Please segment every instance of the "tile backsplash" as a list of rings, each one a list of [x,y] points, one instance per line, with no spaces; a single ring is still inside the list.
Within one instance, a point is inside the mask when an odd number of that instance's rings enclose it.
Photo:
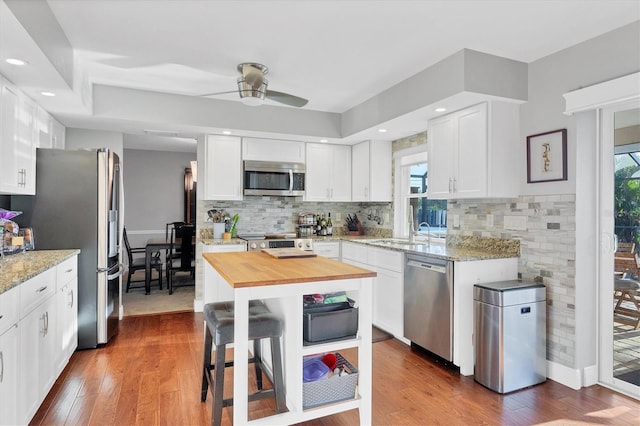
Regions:
[[[320,202],[304,202],[296,198],[282,197],[248,196],[242,201],[216,201],[206,200],[198,201],[197,221],[198,229],[206,230],[213,227],[211,222],[207,222],[207,211],[211,209],[223,209],[231,215],[238,213],[239,217],[237,228],[238,234],[259,233],[275,233],[296,232],[298,213],[331,214],[332,221],[335,235],[341,235],[346,225],[345,219],[349,213],[352,217],[355,213],[365,228],[365,233],[386,236],[391,236],[393,227],[393,211],[390,203]],[[380,225],[372,218],[376,216],[380,218]],[[367,219],[370,211],[372,219]]]
[[[450,225],[456,215],[459,219],[459,226],[448,228],[448,236],[470,236],[518,239],[520,243],[519,275],[525,280],[540,282],[546,286],[547,302],[547,359],[571,367],[575,365],[575,299],[576,290],[575,275],[575,194],[566,195],[522,196],[514,199],[459,200],[449,201],[447,210]]]

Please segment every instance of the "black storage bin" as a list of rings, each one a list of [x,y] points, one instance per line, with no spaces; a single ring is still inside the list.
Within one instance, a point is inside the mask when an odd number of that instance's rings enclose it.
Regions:
[[[337,303],[312,305],[303,307],[303,336],[305,345],[352,338],[356,337],[358,326],[358,308],[353,307],[352,303],[348,302],[341,302]]]

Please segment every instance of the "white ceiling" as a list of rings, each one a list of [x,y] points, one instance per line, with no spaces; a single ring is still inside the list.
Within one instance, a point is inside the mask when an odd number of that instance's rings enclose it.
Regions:
[[[640,0],[491,0],[299,1],[115,0],[46,0],[69,41],[90,82],[114,86],[193,96],[236,89],[236,65],[241,62],[261,62],[269,67],[269,88],[310,99],[304,109],[342,113],[464,48],[528,63],[568,47],[640,19]],[[117,120],[102,120],[64,108],[65,96],[56,99],[37,99],[43,106],[69,126],[96,127],[141,134],[151,123],[128,123]],[[3,63],[0,72],[16,80],[21,79]],[[386,136],[391,138],[419,130],[414,126]],[[215,98],[238,102],[237,93]]]

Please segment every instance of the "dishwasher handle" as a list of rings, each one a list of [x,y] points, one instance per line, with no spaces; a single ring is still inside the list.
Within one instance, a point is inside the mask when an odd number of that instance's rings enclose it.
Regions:
[[[424,269],[444,274],[446,273],[446,268],[445,266],[437,265],[411,260],[407,261],[407,266],[413,267],[421,269]]]

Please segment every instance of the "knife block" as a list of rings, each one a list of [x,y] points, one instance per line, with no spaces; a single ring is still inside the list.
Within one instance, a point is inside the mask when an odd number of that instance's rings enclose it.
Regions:
[[[348,231],[348,235],[353,236],[359,236],[364,235],[364,229],[361,224],[361,223],[358,222],[356,225],[357,225],[357,230],[355,231]]]

